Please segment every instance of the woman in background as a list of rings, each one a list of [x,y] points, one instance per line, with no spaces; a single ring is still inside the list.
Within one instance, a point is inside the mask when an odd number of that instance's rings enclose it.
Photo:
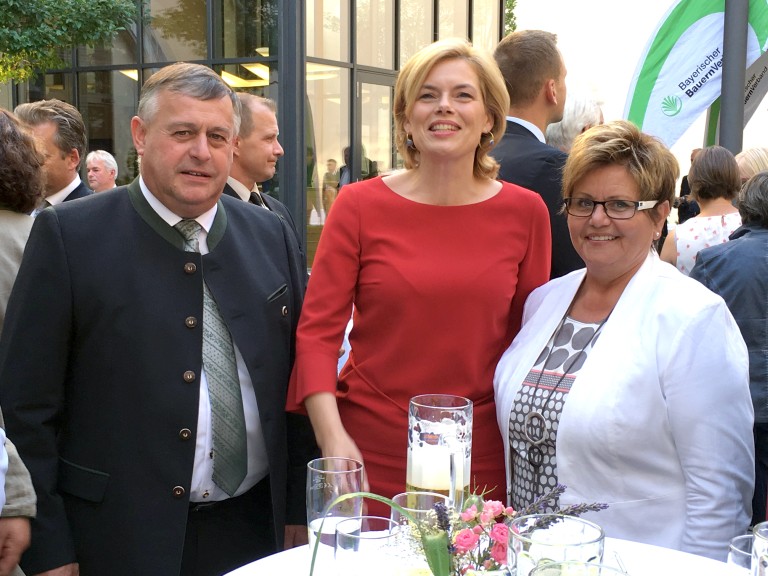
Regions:
[[[735,157],[739,168],[742,184],[760,172],[768,170],[768,148],[760,147],[753,147],[738,153]]]
[[[499,363],[494,380],[498,422],[504,438],[511,505],[518,510],[560,482],[568,487],[559,504],[605,502],[609,509],[585,515],[603,527],[607,536],[658,545],[724,560],[732,537],[744,532],[748,525],[754,475],[752,430],[753,412],[749,391],[746,347],[735,322],[722,299],[660,260],[653,246],[670,211],[678,170],[676,159],[662,143],[623,120],[592,128],[577,138],[564,168],[563,199],[571,240],[587,267],[552,281],[532,293],[526,303],[522,329]],[[679,294],[686,294],[686,307],[671,305]]]
[[[397,146],[407,169],[390,175],[348,185],[337,197],[319,243],[298,330],[296,358],[287,408],[308,411],[323,455],[351,457],[364,461],[371,491],[389,497],[406,489],[407,409],[411,397],[429,392],[466,396],[474,402],[472,486],[492,488],[499,499],[505,485],[501,438],[493,419],[493,372],[499,357],[519,329],[522,306],[529,292],[546,281],[549,275],[550,233],[546,207],[538,194],[495,179],[499,164],[488,155],[504,128],[509,99],[499,69],[489,57],[463,40],[449,39],[425,47],[405,64],[396,83],[394,107]],[[350,334],[351,354],[337,379],[337,354],[354,303],[354,326]],[[371,503],[371,510],[385,510],[377,503]]]
[[[700,209],[699,214],[685,221],[670,232],[662,248],[661,259],[677,267],[683,274],[688,275],[694,266],[697,253],[706,247],[727,242],[730,234],[741,225],[741,218],[733,203],[741,185],[739,167],[732,153],[724,147],[712,146],[702,150],[693,161],[688,176],[692,197],[698,202]]]

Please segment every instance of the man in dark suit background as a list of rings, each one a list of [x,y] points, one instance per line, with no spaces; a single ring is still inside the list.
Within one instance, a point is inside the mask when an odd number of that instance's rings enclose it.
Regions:
[[[545,132],[548,125],[562,120],[566,96],[566,68],[556,44],[556,37],[553,33],[537,30],[524,30],[511,33],[499,43],[494,52],[494,57],[504,77],[510,99],[510,106],[505,135],[491,153],[501,166],[498,178],[530,189],[541,195],[549,210],[552,233],[552,279],[585,266],[572,246],[565,216],[560,214],[561,200],[562,170],[567,157],[565,153],[545,143]]]
[[[61,100],[51,99],[21,104],[15,108],[15,114],[30,127],[43,146],[46,157],[45,168],[46,179],[44,207],[80,198],[93,193],[81,180],[78,171],[86,155],[87,145],[86,129],[81,115],[75,107]]]
[[[239,122],[239,101],[217,74],[201,65],[178,63],[159,70],[146,83],[130,130],[141,161],[141,176],[130,185],[41,212],[35,222],[10,301],[0,344],[0,399],[6,412],[6,426],[31,474],[38,498],[38,515],[32,524],[32,544],[20,563],[27,574],[99,576],[216,576],[284,547],[306,542],[305,503],[306,462],[317,453],[308,419],[285,414],[286,391],[294,353],[294,336],[303,296],[301,261],[293,234],[275,214],[221,194],[232,162],[232,149]]]
[[[258,185],[271,179],[275,176],[277,161],[285,153],[279,142],[279,130],[276,114],[276,105],[273,100],[240,91],[237,95],[242,105],[242,114],[239,133],[234,143],[232,167],[223,193],[272,211],[285,220],[293,230],[300,249],[302,246],[301,237],[295,225],[294,219],[285,205],[275,198],[260,191]],[[306,263],[304,253],[302,248],[302,259]]]

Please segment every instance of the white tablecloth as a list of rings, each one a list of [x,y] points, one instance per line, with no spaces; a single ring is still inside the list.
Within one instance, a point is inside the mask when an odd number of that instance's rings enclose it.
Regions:
[[[744,570],[731,565],[698,556],[660,547],[606,537],[604,563],[617,567],[616,554],[617,552],[629,576],[744,576]],[[233,571],[225,576],[263,576],[279,574],[309,575],[311,556],[308,546],[303,546],[264,558]],[[324,554],[319,556],[316,562],[314,576],[334,576],[332,549],[322,546]]]

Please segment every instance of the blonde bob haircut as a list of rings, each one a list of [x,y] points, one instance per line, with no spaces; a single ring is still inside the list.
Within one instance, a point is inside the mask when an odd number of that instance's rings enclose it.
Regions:
[[[465,60],[474,70],[478,78],[480,91],[486,111],[492,119],[492,127],[490,133],[483,134],[476,149],[473,173],[476,178],[496,178],[500,165],[488,154],[504,135],[509,104],[508,96],[505,84],[497,65],[490,55],[472,46],[468,41],[458,38],[448,38],[433,43],[420,50],[407,61],[399,73],[395,87],[394,106],[395,135],[397,148],[404,160],[404,164],[407,169],[416,168],[419,164],[419,151],[406,145],[407,135],[404,127],[416,101],[418,94],[431,70],[438,64],[446,60],[457,59]]]
[[[676,181],[679,174],[679,168],[676,158],[660,140],[642,132],[632,123],[623,120],[619,120],[590,128],[575,139],[564,168],[562,189],[564,198],[571,197],[576,183],[595,169],[612,165],[620,165],[625,167],[640,191],[640,201],[657,200],[660,204],[667,201],[671,207],[675,194]],[[647,212],[656,212],[658,206]]]

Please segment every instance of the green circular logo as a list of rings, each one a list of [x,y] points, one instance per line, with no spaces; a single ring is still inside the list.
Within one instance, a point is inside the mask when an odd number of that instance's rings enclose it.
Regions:
[[[675,116],[681,112],[682,108],[682,100],[677,96],[667,96],[662,102],[662,111],[666,116],[671,117]]]

